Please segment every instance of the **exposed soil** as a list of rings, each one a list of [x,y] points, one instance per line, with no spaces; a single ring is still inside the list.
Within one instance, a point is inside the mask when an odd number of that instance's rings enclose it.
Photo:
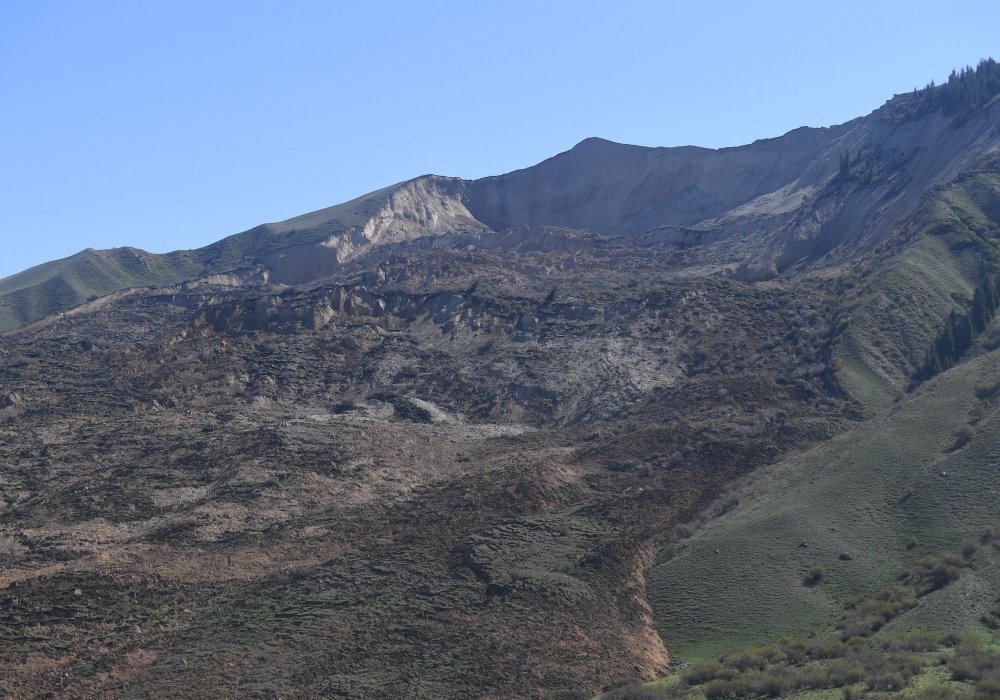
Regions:
[[[0,617],[0,689],[12,696],[131,697],[535,697],[596,691],[622,679],[665,673],[670,658],[653,625],[643,578],[658,545],[713,496],[719,485],[786,452],[838,431],[850,414],[828,372],[830,297],[806,281],[749,285],[717,279],[674,280],[650,249],[597,249],[587,252],[419,250],[386,258],[366,272],[309,289],[272,291],[205,284],[133,292],[23,330],[0,341],[3,387],[22,400],[0,413]]]

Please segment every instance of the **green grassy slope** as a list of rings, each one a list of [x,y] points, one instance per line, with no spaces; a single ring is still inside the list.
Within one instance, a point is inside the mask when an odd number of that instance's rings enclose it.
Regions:
[[[849,301],[841,318],[842,331],[832,352],[842,386],[872,413],[885,408],[907,389],[926,352],[952,310],[967,310],[975,287],[988,269],[995,270],[1000,253],[996,238],[1000,235],[1000,174],[996,163],[984,163],[980,169],[971,171],[949,186],[941,186],[929,195],[909,226],[916,232],[905,248],[872,276],[872,283],[860,286]]]
[[[87,250],[65,259],[44,264],[0,281],[0,333],[45,316],[74,307],[87,300],[129,287],[175,283],[198,275],[205,270],[197,252],[185,251],[158,256],[134,248],[119,248],[104,251]]]
[[[772,641],[784,634],[805,635],[830,632],[847,599],[856,595],[868,597],[893,581],[896,573],[925,555],[954,550],[963,539],[977,536],[983,527],[1000,521],[1000,409],[976,396],[1000,377],[1000,352],[973,359],[936,377],[880,416],[806,453],[757,473],[724,499],[739,498],[738,506],[704,525],[680,545],[675,558],[657,563],[647,579],[660,633],[678,659],[706,658],[726,650]],[[896,619],[889,627],[924,626],[971,629],[1000,592],[1000,578],[993,574],[973,572],[959,585],[931,594],[919,607]],[[804,584],[810,566],[819,564],[829,573],[819,585]],[[967,444],[955,450],[955,431],[964,428],[977,431]],[[977,426],[969,427],[974,414],[983,414]]]
[[[363,226],[379,209],[396,185],[369,194],[349,202],[274,224],[267,224],[226,238],[200,249],[157,254],[127,247],[108,250],[88,249],[70,257],[40,265],[0,280],[0,333],[21,325],[76,306],[89,299],[132,287],[173,284],[208,274],[223,272],[254,265],[266,254],[286,247],[314,241],[347,228]]]

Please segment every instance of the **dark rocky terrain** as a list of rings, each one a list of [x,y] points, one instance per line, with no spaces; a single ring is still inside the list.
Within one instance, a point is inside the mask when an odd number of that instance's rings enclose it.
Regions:
[[[736,149],[649,149],[592,139],[533,168],[481,181],[425,176],[330,209],[248,231],[200,250],[157,256],[134,250],[90,251],[0,281],[5,333],[0,340],[0,689],[12,697],[579,697],[628,678],[661,676],[671,668],[671,602],[650,602],[685,586],[677,567],[664,566],[682,525],[722,517],[740,503],[719,493],[729,483],[875,420],[908,390],[950,316],[972,312],[976,285],[991,284],[1000,229],[1000,105],[992,93],[958,109],[942,99],[944,87],[895,98],[869,116],[830,129],[805,129]],[[969,356],[991,350],[983,327]]]

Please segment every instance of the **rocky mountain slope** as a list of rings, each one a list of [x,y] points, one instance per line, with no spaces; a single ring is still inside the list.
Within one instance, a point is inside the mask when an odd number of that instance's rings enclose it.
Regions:
[[[899,95],[868,116],[830,129],[801,128],[778,137],[731,149],[647,148],[588,138],[569,151],[527,169],[474,181],[428,175],[381,190],[346,203],[275,224],[266,224],[197,250],[154,255],[135,250],[89,251],[0,280],[0,331],[75,306],[87,298],[134,286],[176,283],[217,273],[246,275],[249,269],[278,284],[301,284],[324,279],[380,247],[426,237],[466,235],[479,238],[528,227],[560,227],[610,237],[630,237],[632,243],[675,247],[688,253],[675,267],[733,275],[746,280],[766,279],[797,265],[835,264],[854,259],[881,243],[918,207],[921,194],[936,182],[949,182],[1000,145],[997,100],[989,99],[957,114],[928,108],[926,94]]]
[[[332,208],[238,234],[203,249],[156,256],[132,250],[90,251],[0,281],[6,333],[0,338],[0,689],[11,696],[142,697],[581,697],[626,679],[666,674],[673,664],[784,633],[822,632],[847,596],[870,591],[935,547],[949,547],[991,519],[993,395],[1000,189],[998,89],[963,103],[942,87],[895,98],[870,116],[831,129],[804,129],[736,149],[648,149],[592,139],[533,168],[479,181],[425,176]],[[821,562],[830,573],[826,587],[803,587],[803,567]],[[982,435],[956,444],[963,425]],[[872,497],[848,507],[855,487]],[[935,470],[958,475],[939,484]],[[747,581],[761,565],[771,574]]]

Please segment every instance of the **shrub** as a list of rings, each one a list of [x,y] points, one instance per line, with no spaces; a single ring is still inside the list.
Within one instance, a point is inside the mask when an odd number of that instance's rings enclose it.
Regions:
[[[915,631],[902,634],[886,639],[883,643],[883,648],[890,651],[932,651],[938,648],[942,642],[942,638],[939,633],[932,631]]]
[[[982,654],[985,648],[985,641],[981,636],[974,634],[965,634],[959,638],[954,645],[956,650],[955,654],[964,656]]]
[[[808,649],[808,655],[815,659],[828,659],[841,658],[847,656],[851,653],[850,647],[843,641],[839,639],[830,637],[821,637],[810,641]]]
[[[855,609],[864,602],[864,597],[856,595],[852,595],[845,599],[844,606],[845,610]]]
[[[941,645],[948,647],[957,647],[961,643],[962,637],[958,632],[953,631],[944,635],[941,640]]]
[[[722,700],[730,698],[745,698],[749,696],[751,690],[749,681],[744,678],[735,678],[737,679],[727,680],[717,679],[710,682],[705,688],[704,693],[707,700]]]
[[[575,562],[567,559],[568,560],[561,560],[554,563],[552,568],[554,573],[562,573],[566,574],[574,571],[577,567]]]
[[[789,663],[796,664],[800,663],[805,660],[808,651],[809,643],[805,640],[788,637],[779,638],[778,645],[779,650],[785,655],[786,659]]]
[[[158,543],[171,543],[187,539],[194,537],[196,529],[200,526],[198,522],[194,520],[178,520],[159,527],[149,533],[148,538],[152,541]]]
[[[712,660],[703,660],[697,662],[684,671],[682,675],[682,679],[689,684],[694,685],[702,684],[720,677],[723,673],[723,666],[718,661]]]
[[[318,567],[314,566],[299,566],[288,571],[288,576],[292,579],[290,580],[299,581],[304,580],[313,576],[319,571]]]
[[[924,667],[925,662],[919,655],[911,653],[902,653],[888,656],[885,660],[888,665],[903,675],[908,678],[921,672]]]
[[[1000,396],[1000,380],[995,381],[975,386],[975,393],[977,398],[985,400],[992,400]]]
[[[267,583],[278,586],[286,585],[290,583],[291,579],[285,571],[275,571],[268,574],[264,579]]]
[[[770,655],[766,653],[761,649],[747,649],[727,653],[721,659],[722,663],[727,666],[735,668],[742,672],[752,669],[761,670],[768,666]]]
[[[841,623],[840,628],[841,630],[839,638],[845,642],[850,639],[857,637],[865,637],[878,631],[885,624],[885,620],[880,616],[868,616],[864,617],[855,617]]]
[[[953,451],[957,450],[965,446],[976,434],[976,429],[971,426],[967,425],[959,428],[953,434],[954,442],[949,449]]]
[[[677,538],[682,540],[690,537],[695,533],[695,528],[688,524],[681,524],[675,527],[675,533]]]
[[[919,700],[951,700],[959,697],[956,691],[951,688],[940,686],[925,688],[911,696]]]
[[[28,550],[15,537],[7,535],[0,535],[0,556],[7,555],[13,557],[20,557]],[[162,531],[164,528],[160,528]]]
[[[1000,629],[1000,601],[997,601],[993,608],[982,616],[981,619],[984,625],[991,629]]]
[[[989,670],[988,665],[984,664],[980,661],[980,657],[972,656],[964,656],[962,657],[954,657],[949,660],[948,666],[954,680],[960,681],[975,680],[981,679],[985,671]]]
[[[783,669],[772,669],[771,671],[759,674],[751,679],[750,686],[754,694],[765,697],[779,697],[787,693],[792,692],[795,688],[795,682],[788,672]]]
[[[515,582],[524,580],[530,577],[530,572],[527,568],[515,567],[509,570],[510,581]]]
[[[827,574],[826,568],[820,564],[815,564],[809,568],[805,581],[806,584],[813,585],[817,584],[825,578]]]
[[[961,647],[956,650],[956,655],[949,660],[948,666],[954,680],[963,681],[973,680],[977,681],[986,678],[991,678],[1000,675],[1000,657],[993,654],[960,654]]]
[[[865,676],[865,670],[859,661],[851,659],[837,659],[825,664],[819,665],[810,665],[801,669],[796,678],[798,687],[804,689],[812,689],[835,688],[860,682]]]
[[[881,629],[885,623],[916,605],[918,599],[916,587],[908,584],[901,584],[882,591],[872,599],[858,605],[842,619],[838,626],[841,630],[840,639],[846,640],[854,636],[867,636]],[[901,577],[909,576],[911,572],[905,572]]]
[[[985,679],[976,684],[975,692],[973,696],[973,700],[993,700],[1000,697],[1000,680],[996,679]]]
[[[786,654],[781,648],[774,646],[767,647],[758,647],[754,649],[760,655],[767,659],[768,663],[773,664],[781,662],[786,660]]]
[[[860,662],[856,660],[839,659],[831,662],[827,665],[826,673],[827,677],[827,683],[825,687],[840,687],[848,685],[852,685],[861,681],[865,678],[865,671]]]
[[[675,542],[670,542],[663,548],[662,556],[665,561],[668,561],[674,558],[677,554],[679,550],[679,545]]]
[[[608,700],[663,700],[663,694],[655,690],[645,688],[643,681],[633,681],[624,686],[615,689],[607,693],[604,697]],[[581,694],[581,697],[589,697],[587,696]]]
[[[906,686],[907,681],[900,673],[888,672],[886,673],[879,673],[871,675],[865,678],[866,687],[873,690],[894,691],[900,690]]]
[[[976,425],[987,415],[987,408],[984,404],[980,403],[968,411],[969,421],[969,425]]]
[[[486,339],[483,343],[477,350],[477,355],[485,355],[491,352],[497,343],[497,339],[494,335]]]
[[[900,580],[917,588],[917,595],[922,596],[939,589],[959,578],[961,574],[961,568],[967,565],[967,562],[953,555],[934,557],[927,557],[916,564],[909,570],[900,575]]]
[[[358,403],[353,397],[349,397],[342,400],[334,406],[333,413],[338,415],[354,411],[358,408]]]

